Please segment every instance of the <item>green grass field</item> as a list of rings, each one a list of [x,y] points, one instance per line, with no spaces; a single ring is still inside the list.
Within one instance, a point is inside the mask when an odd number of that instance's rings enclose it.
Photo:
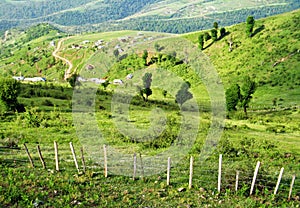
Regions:
[[[154,49],[155,38],[164,34],[145,32],[139,35],[137,31],[127,31],[71,36],[62,43],[59,54],[72,62],[74,66],[73,71],[87,77],[107,78],[110,82],[117,77],[125,80],[124,88],[111,84],[106,87],[85,82],[74,90],[61,77],[68,66],[56,59],[41,71],[37,71],[43,64],[52,59],[51,54],[55,48],[48,45],[52,39],[56,43],[66,35],[53,33],[25,43],[14,34],[9,43],[2,45],[5,49],[12,47],[13,55],[1,57],[1,72],[4,76],[19,75],[21,71],[24,76],[46,76],[47,83],[21,83],[21,92],[18,99],[26,108],[26,112],[20,113],[0,111],[0,206],[6,207],[151,207],[299,207],[300,133],[299,119],[300,115],[299,102],[300,98],[298,65],[299,57],[298,25],[299,11],[256,21],[255,30],[264,24],[264,29],[260,30],[251,38],[245,36],[245,23],[226,28],[229,34],[214,43],[206,42],[203,53],[208,56],[221,79],[225,89],[234,83],[239,83],[243,75],[249,75],[258,83],[258,87],[250,103],[247,120],[239,107],[237,112],[228,114],[220,140],[206,160],[201,160],[202,148],[210,129],[218,128],[212,120],[213,114],[205,82],[198,79],[195,72],[168,54],[159,55]],[[179,106],[175,102],[175,95],[180,86],[175,79],[170,82],[166,97],[160,87],[168,77],[162,73],[164,69],[190,82],[193,95],[200,109],[198,117],[190,100],[184,106],[188,122],[182,127],[188,129],[198,129],[193,146],[171,169],[171,186],[166,185],[166,171],[167,159],[155,164],[148,162],[149,157],[162,153],[175,143],[182,121],[182,113]],[[106,55],[102,53],[113,54],[116,43],[124,44],[118,41],[111,40],[120,37],[127,37],[131,40],[140,36],[140,41],[154,39],[147,47],[149,54],[146,67],[142,56],[144,48],[138,48],[132,56]],[[144,68],[153,73],[152,94],[146,103],[138,93],[135,85],[142,85],[142,73]],[[156,138],[142,142],[138,141],[139,135],[128,135],[131,129],[137,130],[148,129],[152,124],[156,124],[157,129],[164,129]],[[104,143],[108,146],[108,178],[104,177],[103,142],[95,131],[97,128],[105,139]],[[253,195],[249,196],[252,177],[257,160],[262,162]],[[116,172],[133,174],[133,153],[138,154],[138,163],[137,178],[134,182],[131,177],[113,174]],[[219,153],[223,155],[221,194],[217,192],[218,163]],[[58,173],[55,170],[53,142],[58,141],[61,169]],[[76,170],[69,147],[69,142],[74,143],[81,173]],[[188,189],[190,156],[194,157],[194,170],[193,187]],[[278,195],[273,194],[281,166],[285,168]],[[197,37],[205,31],[182,35],[197,47]],[[35,164],[35,168],[30,167],[23,145],[26,142]],[[36,148],[39,144],[47,166],[46,170],[42,169]],[[87,169],[84,174],[80,159],[80,147],[84,147]],[[94,42],[102,38],[107,49],[102,52],[94,47]],[[293,174],[297,174],[291,200],[287,200],[291,181]],[[236,193],[235,186],[236,171],[240,171],[240,182]],[[152,167],[163,171],[150,176],[146,174]],[[123,158],[117,158],[112,148],[128,155]],[[124,79],[129,71],[135,75],[133,79],[128,81]],[[229,52],[228,42],[230,38],[234,43],[233,51]],[[274,66],[275,62],[289,56],[291,52],[295,54]],[[129,113],[122,105],[130,102]],[[127,92],[136,92],[129,101]],[[87,64],[95,65],[95,69],[86,69]],[[182,51],[177,50],[176,56],[178,60]],[[20,151],[3,147],[19,147]],[[79,44],[82,48],[71,48]],[[88,119],[82,119],[79,115],[84,115]],[[185,187],[184,191],[177,190]],[[26,38],[23,32],[21,37]],[[84,44],[85,39],[90,41]],[[162,71],[155,70],[160,67]],[[188,136],[193,134],[188,131]],[[160,73],[166,76],[160,77]]]

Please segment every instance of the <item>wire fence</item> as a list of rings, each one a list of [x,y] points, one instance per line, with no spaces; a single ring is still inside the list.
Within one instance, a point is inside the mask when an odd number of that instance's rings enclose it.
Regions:
[[[257,194],[266,195],[273,194],[285,198],[299,200],[300,192],[300,179],[297,174],[298,169],[287,168],[287,169],[276,167],[269,169],[265,168],[266,164],[260,163],[255,176],[255,170],[258,164],[254,164],[244,163],[250,165],[246,168],[239,168],[238,165],[241,161],[236,161],[222,156],[214,161],[210,160],[204,162],[195,157],[191,159],[187,157],[177,164],[172,164],[172,157],[160,163],[154,163],[143,161],[143,155],[137,154],[121,158],[117,158],[113,152],[113,148],[107,146],[99,147],[99,152],[95,155],[91,156],[81,147],[63,143],[57,145],[57,152],[55,152],[54,145],[40,146],[36,144],[27,144],[20,148],[12,148],[0,147],[0,163],[4,164],[10,167],[24,167],[43,168],[49,171],[53,171],[57,170],[62,171],[72,171],[84,174],[86,170],[97,172],[105,177],[111,177],[117,173],[136,179],[145,179],[149,182],[170,184],[173,187],[179,187],[200,188],[217,192],[236,191],[242,192],[246,195]],[[28,153],[26,152],[27,147]]]

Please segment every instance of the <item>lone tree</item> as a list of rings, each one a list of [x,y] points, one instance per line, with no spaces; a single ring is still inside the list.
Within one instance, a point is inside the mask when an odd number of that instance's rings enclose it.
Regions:
[[[140,93],[143,99],[143,100],[147,102],[148,101],[148,97],[151,95],[152,95],[151,85],[152,81],[152,74],[148,72],[142,77],[143,83],[144,88],[142,89],[141,89]]]
[[[253,16],[248,16],[246,22],[246,34],[250,37],[252,37],[254,25],[255,25],[255,21]]]
[[[148,51],[146,50],[144,50],[142,57],[142,58],[144,61],[144,65],[147,66],[147,65]]]
[[[256,89],[256,84],[249,76],[245,76],[247,77],[244,77],[242,85],[240,86],[237,84],[232,85],[231,87],[227,89],[225,93],[226,97],[226,106],[228,111],[236,111],[237,109],[236,107],[239,103],[241,107],[242,107],[246,117],[247,117],[247,111],[248,105],[251,100],[254,93]]]
[[[186,82],[182,84],[181,89],[177,92],[176,97],[176,102],[180,104],[180,106],[181,108],[183,104],[188,100],[193,98],[193,94],[188,91],[190,87],[190,83],[188,82]]]
[[[243,80],[243,84],[241,86],[241,97],[240,99],[241,105],[243,108],[245,114],[247,117],[247,108],[249,107],[248,105],[252,98],[252,96],[254,93],[256,89],[256,85],[255,81],[251,80],[252,79],[248,76],[245,76]]]
[[[214,21],[213,26],[217,31],[218,29],[218,24],[219,23],[215,22]]]
[[[3,106],[5,111],[10,111],[10,110],[14,111],[18,109],[19,105],[17,98],[20,92],[20,83],[17,81],[11,78],[1,78],[0,81],[0,101]]]
[[[220,36],[221,38],[225,36],[226,34],[226,30],[223,26],[220,30]]]
[[[204,42],[204,35],[202,34],[200,34],[198,38],[198,41],[200,50],[203,50]]]
[[[228,112],[235,111],[238,109],[236,107],[239,102],[241,98],[240,86],[237,84],[233,84],[227,89],[225,93],[226,97],[226,105]]]
[[[213,41],[216,41],[218,38],[218,31],[216,29],[212,29],[211,32],[211,36]]]

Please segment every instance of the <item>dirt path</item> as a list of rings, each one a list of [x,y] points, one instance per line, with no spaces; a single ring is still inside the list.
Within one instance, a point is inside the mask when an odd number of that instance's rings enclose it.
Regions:
[[[65,80],[71,76],[72,68],[73,68],[73,64],[67,59],[58,55],[57,53],[58,53],[60,49],[63,42],[64,41],[70,38],[70,37],[66,38],[63,38],[58,41],[56,49],[54,50],[52,54],[54,57],[59,59],[67,63],[69,67],[68,68],[65,72],[64,79]]]
[[[8,38],[8,36],[9,30],[7,30],[6,32],[5,30],[4,38],[4,42],[6,42]]]

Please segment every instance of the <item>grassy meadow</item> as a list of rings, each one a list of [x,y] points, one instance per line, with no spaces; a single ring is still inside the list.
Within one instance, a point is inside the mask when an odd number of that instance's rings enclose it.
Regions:
[[[128,102],[126,94],[119,94],[121,86],[110,84],[105,88],[101,85],[94,86],[84,83],[74,89],[67,82],[62,80],[62,76],[67,66],[59,60],[53,60],[51,54],[55,48],[48,43],[53,40],[56,44],[61,38],[65,38],[58,54],[70,60],[74,66],[73,72],[100,78],[106,77],[109,81],[119,78],[124,80],[129,71],[137,75],[146,66],[141,52],[118,59],[108,70],[97,71],[93,69],[89,70],[85,66],[101,59],[101,54],[115,51],[110,49],[102,51],[94,47],[94,42],[103,39],[105,44],[118,37],[141,37],[136,31],[128,31],[70,36],[54,31],[47,35],[25,42],[26,34],[10,40],[3,48],[11,48],[13,55],[1,57],[0,67],[3,77],[22,74],[26,77],[41,76],[48,78],[45,83],[31,83],[21,82],[21,92],[17,100],[25,106],[26,112],[0,112],[0,206],[6,207],[181,207],[299,207],[300,185],[299,174],[300,150],[300,115],[299,102],[300,98],[298,65],[299,61],[299,26],[296,21],[300,18],[299,11],[289,13],[256,21],[255,34],[251,39],[245,35],[245,24],[226,27],[227,35],[214,42],[209,41],[205,42],[203,53],[208,56],[221,79],[225,90],[232,84],[241,82],[243,76],[248,75],[255,80],[258,86],[248,109],[247,119],[240,108],[235,112],[226,115],[224,127],[220,140],[209,157],[201,161],[202,147],[212,125],[212,114],[207,88],[191,69],[168,54],[150,53],[146,61],[150,72],[159,66],[190,82],[191,86],[190,90],[199,106],[199,123],[189,123],[191,128],[198,128],[194,144],[177,164],[172,164],[170,186],[166,186],[166,171],[143,177],[143,171],[149,168],[147,163],[142,165],[142,159],[161,153],[169,148],[176,140],[181,123],[182,113],[170,88],[165,95],[162,89],[153,84],[152,94],[146,103],[138,92],[131,97],[128,114],[121,105]],[[108,157],[108,179],[103,176],[103,150],[101,145],[93,147],[99,150],[96,159],[86,151],[84,140],[79,137],[77,115],[82,112],[73,111],[75,106],[94,109],[90,116],[95,116],[97,124],[109,148]],[[114,175],[114,171],[118,169],[120,160],[114,159],[110,147],[130,155],[140,154],[138,165],[139,176],[134,181],[131,177]],[[118,124],[124,127],[128,124],[137,129],[147,129],[154,123],[166,128],[156,138],[143,143],[119,131]],[[257,161],[261,162],[254,194],[249,196],[250,187],[254,169]],[[58,141],[60,158],[60,172],[55,171],[53,141]],[[217,189],[219,154],[223,154],[222,179],[221,193]],[[188,189],[190,155],[194,157],[194,170],[193,187]],[[69,143],[73,143],[80,164],[78,173],[73,163]],[[278,195],[273,194],[281,166],[285,168]],[[184,106],[191,121],[198,120],[189,100]],[[182,35],[197,46],[198,35],[205,31]],[[142,85],[141,75],[125,82],[124,86]],[[84,174],[80,159],[80,147],[84,147],[87,168]],[[41,166],[36,148],[39,144],[47,166],[45,170]],[[35,168],[30,167],[24,148],[25,142],[34,160]],[[291,199],[287,200],[291,179],[295,173],[296,177]],[[133,158],[129,157],[129,166],[120,171],[133,173]],[[236,171],[240,171],[240,182],[236,193],[235,186]],[[156,168],[166,170],[167,160],[162,164],[150,164]],[[144,33],[142,39],[164,34]],[[229,52],[228,40],[233,42],[233,50]],[[84,120],[84,127],[89,128],[89,120]],[[153,83],[157,82],[161,81],[153,75]],[[94,91],[96,97],[90,97]],[[75,44],[81,48],[74,48]]]

